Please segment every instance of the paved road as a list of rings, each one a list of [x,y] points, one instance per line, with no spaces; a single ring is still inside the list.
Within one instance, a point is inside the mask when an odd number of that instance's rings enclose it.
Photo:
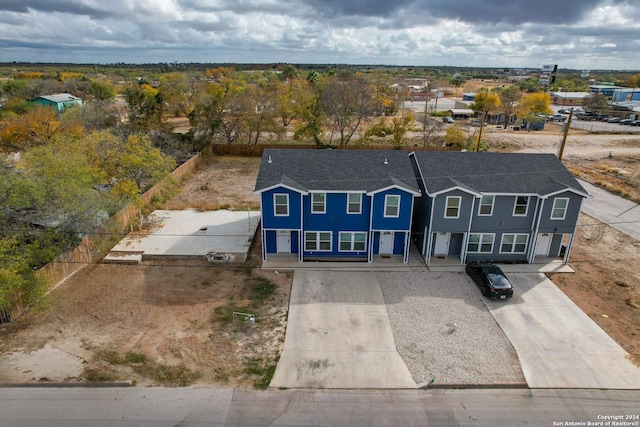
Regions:
[[[313,388],[417,388],[404,362],[397,352],[384,300],[375,272],[295,271],[289,309],[289,317],[283,352],[270,387]]]
[[[579,425],[602,421],[608,416],[640,416],[640,391],[550,390],[411,390],[392,391],[322,390],[272,390],[264,392],[226,388],[0,388],[0,426],[23,427],[31,426],[64,427],[180,426],[184,427],[243,426],[490,426],[496,427],[522,425],[536,426]],[[637,427],[640,423],[637,419],[627,420]]]
[[[501,328],[516,350],[528,385],[532,388],[583,388],[606,389],[640,389],[640,369],[627,359],[628,354],[544,275],[540,273],[512,273],[508,276],[516,284],[514,298],[506,301],[492,301],[485,299],[485,303]]]
[[[640,241],[640,207],[635,203],[607,191],[582,180],[579,180],[580,184],[594,197],[583,200],[582,211],[600,221],[608,224],[620,231]]]

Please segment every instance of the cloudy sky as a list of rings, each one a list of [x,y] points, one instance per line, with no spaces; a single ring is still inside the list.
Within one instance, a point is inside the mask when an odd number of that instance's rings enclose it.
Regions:
[[[99,63],[204,62],[389,64],[394,65],[434,65],[505,67],[536,67],[543,64],[557,64],[562,68],[585,69],[640,69],[640,0],[0,0],[0,61]]]

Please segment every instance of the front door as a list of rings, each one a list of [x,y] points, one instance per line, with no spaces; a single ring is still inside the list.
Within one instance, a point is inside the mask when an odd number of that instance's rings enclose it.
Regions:
[[[277,253],[291,253],[291,232],[288,230],[278,230],[277,235]]]
[[[552,234],[548,233],[539,234],[535,252],[535,256],[548,256],[550,246],[551,242]]]
[[[381,232],[380,236],[379,245],[379,254],[384,255],[389,255],[393,254],[394,232]]]
[[[448,255],[450,238],[450,233],[442,232],[438,232],[440,233],[436,233],[435,245],[434,250],[434,255],[438,256],[439,255]]]

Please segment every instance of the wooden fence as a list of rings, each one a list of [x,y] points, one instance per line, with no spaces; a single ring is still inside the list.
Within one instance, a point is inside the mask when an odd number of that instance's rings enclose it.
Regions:
[[[248,145],[213,144],[210,149],[213,154],[224,155],[257,156],[262,156],[264,149],[271,148],[313,149],[318,148],[322,148],[309,144],[270,144]],[[404,150],[409,152],[414,151],[460,151],[453,147],[417,146],[402,146],[398,147],[394,146],[357,145],[347,145],[345,146],[330,146],[335,149],[360,150]]]
[[[140,217],[140,206],[151,202],[153,198],[161,193],[164,181],[147,190],[140,198],[140,204],[129,204],[90,234],[84,237],[77,247],[57,257],[51,262],[41,268],[37,273],[49,283],[49,289],[52,290],[81,269],[100,260],[117,241],[125,234],[130,226],[139,223]],[[170,175],[177,180],[198,168],[202,162],[201,154],[197,154],[174,170]],[[17,313],[12,313],[13,318],[23,310],[21,306]]]

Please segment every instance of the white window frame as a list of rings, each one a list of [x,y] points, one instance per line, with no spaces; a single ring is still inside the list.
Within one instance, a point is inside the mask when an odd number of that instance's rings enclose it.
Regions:
[[[522,217],[527,216],[530,203],[531,196],[515,196],[513,214],[513,216],[517,216]],[[517,207],[522,205],[518,205],[518,198],[521,197],[526,197],[527,201],[525,208],[525,212],[522,214],[516,213]]]
[[[468,242],[467,243],[467,253],[475,253],[480,254],[493,253],[493,249],[495,240],[495,233],[470,233]],[[474,251],[469,249],[469,245],[471,244],[471,236],[479,236],[478,245],[478,249]],[[483,242],[485,236],[491,239],[491,243],[490,250],[486,251],[482,250],[483,245],[487,245],[487,242]]]
[[[365,252],[367,247],[367,232],[339,232],[338,249],[339,252]],[[349,241],[350,245],[350,249],[343,249],[342,247],[343,239],[342,241],[343,236],[347,236],[348,234],[350,237]],[[355,237],[357,235],[364,235],[364,242],[356,242]],[[364,245],[362,249],[355,249],[355,243],[363,243]]]
[[[495,197],[494,195],[484,195],[480,197],[478,211],[478,216],[492,216],[494,207]],[[491,202],[490,205],[482,202],[484,198],[491,198]],[[488,206],[489,206],[489,213],[482,213],[482,208]]]
[[[445,201],[444,218],[449,219],[458,219],[460,216],[460,214],[462,198],[461,196],[447,196]],[[456,210],[456,214],[457,215],[453,216],[448,215],[449,205],[449,201],[451,200],[457,200],[458,205],[457,206]]]
[[[529,235],[522,233],[506,233],[502,235],[500,245],[500,254],[522,254],[526,253],[527,246],[529,241]],[[503,246],[509,243],[505,243],[505,238],[510,236],[513,238],[510,244],[509,250],[504,250]],[[515,249],[517,245],[523,245],[522,251],[516,251]],[[518,242],[518,238],[524,238],[524,242]]]
[[[347,193],[347,214],[361,214],[362,212],[362,193]],[[352,204],[356,205],[355,204],[355,202],[351,202],[350,199],[351,196],[358,196],[358,200],[357,204],[358,206],[358,210],[356,211],[351,211],[350,209]]]
[[[382,215],[386,218],[398,218],[400,215],[400,210],[401,196],[399,195],[391,195],[387,194],[389,195],[385,195],[384,210],[384,215]],[[393,206],[389,206],[388,202],[390,198],[396,198],[397,200],[397,205],[395,206],[396,210],[396,214],[394,215],[389,215],[387,212],[388,208]]]
[[[303,243],[305,252],[332,252],[332,243],[333,233],[330,231],[304,231],[304,241]],[[327,242],[327,240],[321,240],[320,237],[324,234],[329,234],[329,249],[321,249],[321,242]],[[306,246],[309,241],[308,238],[309,235],[314,235],[315,249],[310,249]]]
[[[569,202],[569,198],[566,198],[562,197],[560,198],[555,198],[552,207],[550,219],[553,220],[564,220],[566,216],[568,209]],[[556,211],[556,209],[562,209],[562,215],[563,216],[559,217],[554,216]],[[558,201],[565,201],[565,206],[562,208],[557,207],[557,205],[556,205]]]
[[[274,196],[273,202],[274,200],[274,216],[283,216],[281,217],[289,216],[289,194],[285,193],[274,193],[273,198]],[[280,196],[284,196],[286,199],[286,213],[277,213],[278,207],[283,205],[277,203],[277,198]]]
[[[325,214],[326,212],[326,193],[318,192],[316,193],[311,193],[311,213],[314,214]],[[316,204],[314,197],[317,195],[321,195],[323,199],[322,200],[322,211],[318,210],[315,210]]]

